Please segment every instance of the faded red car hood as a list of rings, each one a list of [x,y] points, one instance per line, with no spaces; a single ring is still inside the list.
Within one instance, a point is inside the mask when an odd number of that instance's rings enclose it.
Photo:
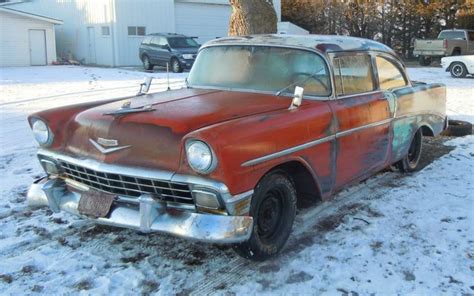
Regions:
[[[67,152],[82,157],[92,158],[105,162],[135,166],[156,168],[175,172],[178,168],[182,151],[181,143],[184,136],[193,131],[213,124],[251,115],[287,108],[290,103],[289,99],[272,95],[214,90],[182,89],[132,98],[130,107],[152,106],[153,111],[115,116],[103,114],[115,111],[130,99],[105,104],[80,112],[69,124],[62,148]],[[103,153],[92,144],[91,140],[98,142],[98,138],[118,140],[118,146],[131,146],[124,149],[109,153]]]

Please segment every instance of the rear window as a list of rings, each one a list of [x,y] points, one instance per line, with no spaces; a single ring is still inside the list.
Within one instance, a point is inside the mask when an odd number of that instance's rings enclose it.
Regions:
[[[348,95],[368,92],[374,90],[374,82],[371,65],[371,59],[369,55],[354,55],[350,56],[342,56],[338,57],[333,60],[334,66],[335,83],[337,95]]]
[[[465,39],[465,35],[464,31],[444,31],[439,34],[438,39],[454,40],[455,39]]]

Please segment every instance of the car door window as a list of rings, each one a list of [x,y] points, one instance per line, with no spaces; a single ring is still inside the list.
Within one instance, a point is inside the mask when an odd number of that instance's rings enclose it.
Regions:
[[[392,62],[382,57],[378,56],[376,58],[376,63],[378,75],[379,85],[380,83],[380,89],[385,90],[406,86],[407,82],[399,68],[395,66]]]
[[[158,42],[158,46],[161,48],[166,48],[164,47],[168,45],[167,39],[166,41],[166,38],[162,37],[159,37]]]
[[[341,96],[369,92],[374,90],[374,82],[371,65],[371,59],[369,55],[364,55],[358,54],[356,55],[338,56],[333,60],[336,90],[337,95]]]
[[[159,37],[153,37],[150,41],[150,45],[154,47],[158,47],[159,39]]]

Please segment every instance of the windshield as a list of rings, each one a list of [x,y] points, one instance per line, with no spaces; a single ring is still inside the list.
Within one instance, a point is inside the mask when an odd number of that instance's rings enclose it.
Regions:
[[[185,37],[174,37],[172,38],[168,38],[168,42],[171,48],[197,48],[200,46],[199,45],[193,38]]]
[[[253,90],[271,92],[293,93],[295,86],[305,87],[305,94],[315,96],[328,96],[330,92],[330,86],[327,68],[323,59],[315,53],[297,49],[263,46],[232,46],[218,46],[206,48],[200,52],[188,78],[189,87],[207,87],[244,90]]]
[[[444,31],[439,34],[438,39],[445,39],[449,40],[460,39],[465,39],[465,35],[464,31]]]

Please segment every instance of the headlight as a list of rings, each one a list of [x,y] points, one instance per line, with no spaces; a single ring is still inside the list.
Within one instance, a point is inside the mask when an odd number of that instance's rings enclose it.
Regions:
[[[38,143],[42,146],[50,145],[52,143],[53,137],[53,136],[49,128],[45,122],[39,119],[34,119],[34,121],[32,125],[32,129],[34,136]]]
[[[217,160],[213,152],[209,146],[205,143],[201,141],[195,140],[191,140],[186,143],[186,150],[187,158],[188,162],[192,169],[200,173],[204,174],[208,174],[214,170],[217,164]]]
[[[184,54],[181,56],[185,59],[193,59],[193,54]]]

